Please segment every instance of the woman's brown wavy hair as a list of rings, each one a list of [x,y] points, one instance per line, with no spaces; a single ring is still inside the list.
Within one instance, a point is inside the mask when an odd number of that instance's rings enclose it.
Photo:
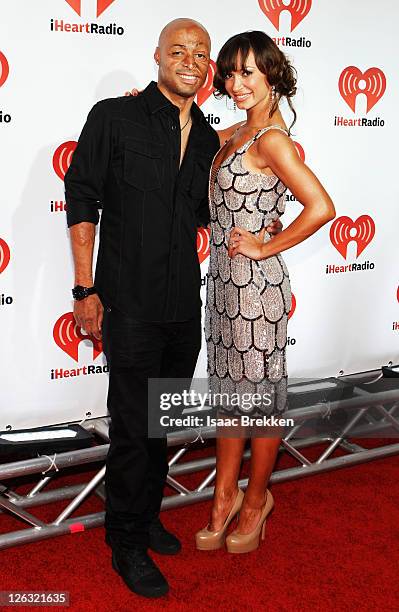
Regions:
[[[275,112],[281,99],[285,97],[294,117],[289,130],[293,127],[297,116],[291,100],[296,92],[296,71],[288,59],[271,38],[265,33],[261,31],[248,31],[234,35],[228,39],[219,52],[216,62],[217,69],[214,78],[215,96],[219,98],[228,95],[225,86],[225,80],[226,76],[237,69],[237,60],[239,55],[244,66],[251,49],[253,51],[257,68],[265,75],[270,86],[275,86],[275,98],[269,112],[269,118]]]

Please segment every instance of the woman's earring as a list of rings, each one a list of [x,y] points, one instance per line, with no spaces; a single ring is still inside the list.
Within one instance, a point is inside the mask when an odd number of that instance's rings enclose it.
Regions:
[[[270,93],[269,110],[269,116],[274,104],[275,98],[275,86],[273,85],[270,89]]]

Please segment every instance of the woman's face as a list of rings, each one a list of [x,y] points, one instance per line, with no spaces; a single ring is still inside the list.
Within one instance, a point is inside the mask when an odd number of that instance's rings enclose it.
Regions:
[[[270,92],[270,86],[268,85],[266,76],[257,67],[253,51],[251,49],[243,66],[240,55],[238,56],[236,70],[227,75],[225,79],[225,87],[228,94],[234,101],[239,109],[248,110],[260,103],[268,103]]]

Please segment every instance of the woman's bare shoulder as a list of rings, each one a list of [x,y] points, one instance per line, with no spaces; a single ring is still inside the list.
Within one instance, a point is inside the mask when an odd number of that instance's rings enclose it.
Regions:
[[[260,154],[263,154],[268,157],[277,157],[283,154],[296,153],[296,149],[292,140],[288,134],[279,129],[270,129],[258,139],[258,150]]]

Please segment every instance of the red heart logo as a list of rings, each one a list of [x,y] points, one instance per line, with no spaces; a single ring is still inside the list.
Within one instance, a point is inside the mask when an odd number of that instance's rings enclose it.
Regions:
[[[82,334],[80,327],[77,326],[72,312],[68,312],[61,316],[54,325],[53,332],[53,337],[56,344],[65,352],[77,362],[78,362],[78,353],[79,345],[82,340],[88,339],[92,342],[93,348],[93,361],[102,353],[102,342],[91,336]]]
[[[81,0],[66,0],[66,1],[71,8],[80,16],[81,16]]]
[[[291,307],[290,311],[288,315],[288,320],[292,317],[295,311],[296,307],[296,299],[294,294],[292,292],[292,298]]]
[[[98,17],[116,0],[97,0],[97,17]],[[71,8],[72,8],[80,17],[82,12],[81,7],[81,0],[66,0],[66,1]]]
[[[97,0],[97,17],[98,17],[116,0]]]
[[[9,73],[9,66],[8,61],[4,54],[0,51],[0,87],[4,84],[8,77]]]
[[[375,67],[369,68],[366,72],[362,73],[357,67],[349,66],[343,70],[339,78],[339,93],[354,113],[356,105],[356,99],[359,94],[365,94],[367,99],[367,108],[366,112],[368,113],[384,94],[386,87],[386,78],[381,69]],[[359,86],[361,81],[364,81],[363,86]]]
[[[214,61],[210,60],[206,79],[203,86],[198,90],[197,95],[197,103],[200,107],[209,97],[215,90],[213,86],[213,82],[216,71],[216,65]]]
[[[10,259],[10,250],[8,245],[4,240],[0,238],[0,273],[1,273],[5,270],[9,263]]]
[[[207,228],[199,228],[197,234],[197,249],[198,257],[200,264],[209,256],[210,246],[210,230]]]
[[[260,8],[276,29],[279,30],[280,13],[285,10],[290,11],[291,17],[291,27],[290,31],[292,32],[297,26],[306,16],[310,11],[312,4],[312,0],[291,0],[290,4],[287,7],[283,2],[283,0],[258,0]]]
[[[354,222],[349,216],[342,216],[336,219],[332,224],[330,230],[330,239],[333,245],[346,260],[348,243],[352,240],[356,241],[357,249],[356,259],[360,255],[373,238],[375,233],[375,225],[373,219],[367,215],[362,215]],[[353,229],[356,231],[351,235]]]
[[[299,142],[293,141],[294,144],[296,148],[298,154],[302,161],[305,162],[305,153],[303,148]]]
[[[70,165],[72,158],[74,152],[77,146],[77,141],[68,141],[63,143],[58,147],[54,153],[53,158],[53,166],[54,170],[59,178],[63,181],[66,173]]]

